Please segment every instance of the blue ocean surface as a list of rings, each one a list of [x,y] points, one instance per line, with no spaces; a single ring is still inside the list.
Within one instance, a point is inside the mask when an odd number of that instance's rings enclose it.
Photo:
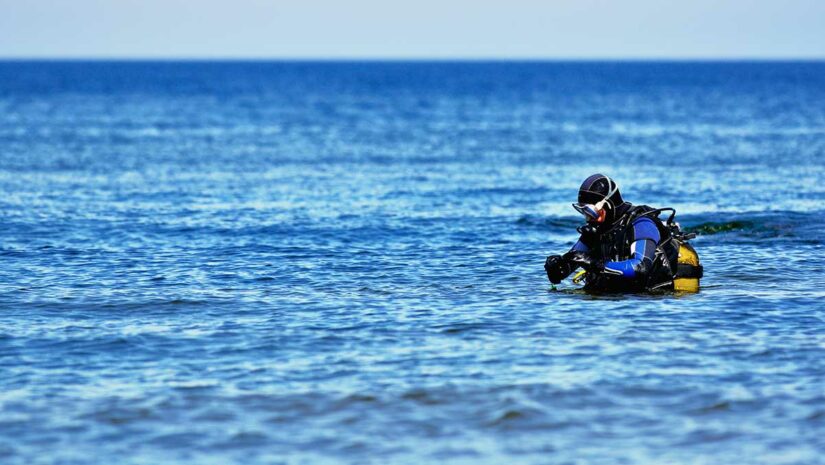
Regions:
[[[0,463],[5,464],[680,464],[825,464],[825,62],[46,62],[0,61]],[[627,201],[675,209],[681,226],[700,235],[693,241],[706,271],[699,294],[590,296],[568,281],[552,289],[542,269],[544,258],[570,248],[582,219],[571,207],[582,179],[598,171],[616,178]]]

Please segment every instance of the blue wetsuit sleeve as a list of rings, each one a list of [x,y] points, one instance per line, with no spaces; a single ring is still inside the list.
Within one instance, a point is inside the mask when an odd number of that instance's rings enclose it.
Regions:
[[[587,247],[580,239],[572,246],[571,251],[585,252],[589,251],[589,247]]]
[[[633,222],[634,241],[631,245],[631,258],[622,261],[608,262],[605,265],[605,271],[610,274],[619,275],[625,278],[635,278],[645,274],[650,268],[653,263],[656,247],[660,240],[660,235],[658,229],[653,221],[650,218],[644,217]]]

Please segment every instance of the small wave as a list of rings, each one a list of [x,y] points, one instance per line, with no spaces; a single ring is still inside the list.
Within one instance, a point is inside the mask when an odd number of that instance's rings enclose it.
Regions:
[[[441,333],[446,334],[457,334],[476,331],[485,329],[490,325],[483,323],[451,323],[453,324],[441,325],[435,326],[436,329],[440,330]]]
[[[685,231],[695,233],[702,236],[726,235],[731,233],[735,237],[762,240],[767,239],[786,238],[809,243],[821,243],[822,237],[820,232],[825,226],[822,219],[817,215],[809,215],[796,212],[776,211],[774,212],[763,212],[743,213],[727,220],[719,221],[718,214],[712,215],[685,216],[683,223]]]
[[[262,432],[258,431],[241,431],[233,435],[225,441],[218,442],[218,443],[212,446],[218,450],[232,449],[255,448],[265,446],[271,439],[269,436]]]
[[[488,422],[488,426],[494,426],[505,425],[512,422],[522,419],[528,416],[528,412],[526,411],[515,409],[506,409],[505,411],[494,414],[493,418]]]
[[[754,228],[754,223],[749,221],[732,221],[728,222],[708,222],[684,228],[686,232],[696,233],[702,235],[708,235],[727,232],[745,230]]]
[[[516,220],[514,224],[521,226],[544,229],[547,228],[557,228],[575,230],[576,227],[580,226],[582,222],[579,218],[571,217],[544,217],[536,215],[523,215]]]
[[[797,237],[806,241],[813,241],[818,243],[821,239],[819,232],[825,225],[822,220],[794,212],[766,212],[764,213],[745,213],[736,218],[725,221],[718,221],[718,214],[686,215],[679,219],[684,231],[690,233],[695,233],[700,236],[709,236],[730,233],[738,233],[753,238]],[[515,224],[519,226],[548,231],[568,232],[575,233],[575,229],[582,224],[578,218],[562,217],[543,217],[535,215],[526,215],[516,219]]]

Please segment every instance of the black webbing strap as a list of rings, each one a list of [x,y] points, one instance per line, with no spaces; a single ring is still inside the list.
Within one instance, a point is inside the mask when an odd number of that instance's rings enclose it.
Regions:
[[[703,268],[701,264],[697,266],[686,264],[678,264],[676,274],[676,278],[692,278],[701,279],[703,276]]]

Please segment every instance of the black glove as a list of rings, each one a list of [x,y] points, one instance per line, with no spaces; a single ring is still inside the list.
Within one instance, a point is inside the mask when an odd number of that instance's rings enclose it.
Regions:
[[[561,258],[566,261],[573,264],[573,266],[580,266],[585,269],[589,273],[601,273],[604,269],[604,260],[595,258],[587,252],[579,251],[569,251]]]
[[[566,260],[561,256],[557,255],[547,257],[544,266],[547,276],[551,283],[558,284],[572,272],[573,268],[570,262]]]

